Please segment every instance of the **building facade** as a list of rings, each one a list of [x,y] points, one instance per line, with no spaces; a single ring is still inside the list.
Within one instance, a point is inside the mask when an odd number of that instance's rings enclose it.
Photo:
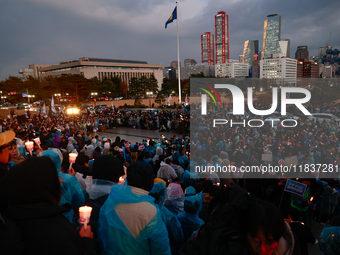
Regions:
[[[202,64],[195,64],[197,65],[193,65],[186,67],[182,67],[181,70],[181,79],[188,79],[194,74],[199,74],[204,73],[202,74],[206,77],[212,76],[210,77],[215,77],[215,67],[214,65]]]
[[[207,32],[201,35],[201,54],[202,64],[214,65],[214,35],[209,32]]]
[[[170,67],[171,65],[172,67],[177,69],[178,67],[178,61],[173,61],[170,63]],[[181,67],[181,60],[179,63],[179,67]]]
[[[222,11],[215,15],[215,63],[217,64],[226,63],[229,58],[229,16],[224,12]]]
[[[58,76],[62,74],[78,74],[83,76],[88,79],[95,77],[102,81],[107,78],[118,77],[127,85],[132,77],[141,78],[143,75],[149,78],[152,74],[157,79],[158,83],[158,87],[161,88],[163,77],[163,65],[157,65],[149,64],[145,61],[112,59],[96,58],[91,58],[85,57],[83,58],[79,58],[79,60],[61,62],[57,65],[50,65],[46,67],[42,67],[37,69],[38,74],[38,78],[42,79],[47,76]]]
[[[285,57],[290,58],[290,39],[281,39],[279,42],[280,47],[281,51],[281,52]]]
[[[279,42],[281,38],[281,16],[277,14],[271,14],[273,15],[268,15],[266,20],[264,22],[263,46],[262,59],[266,59],[270,57],[271,57],[272,54],[278,53],[282,53],[281,48]]]
[[[308,46],[306,45],[302,45],[304,46],[298,46],[296,51],[295,54],[295,59],[305,59],[309,60],[309,55]]]
[[[248,63],[250,67],[252,63],[255,59],[254,54],[255,56],[255,49],[254,42],[251,40],[246,40],[244,44],[243,56],[242,63]]]
[[[244,78],[249,76],[249,64],[245,63],[246,64],[240,63],[235,62],[233,63],[227,63],[215,65],[215,76],[218,77],[238,78]]]
[[[317,63],[312,61],[308,61],[307,59],[298,59],[297,62],[297,78],[319,78],[319,68]]]
[[[184,66],[187,67],[191,65],[193,65],[197,64],[196,60],[192,59],[185,59],[184,62]]]
[[[253,40],[254,46],[254,48],[255,54],[259,55],[258,44],[259,46],[259,41],[257,40]]]
[[[297,72],[297,61],[296,59],[286,58],[275,58],[273,59],[265,59],[260,61],[260,78],[280,80],[293,84],[296,84]]]

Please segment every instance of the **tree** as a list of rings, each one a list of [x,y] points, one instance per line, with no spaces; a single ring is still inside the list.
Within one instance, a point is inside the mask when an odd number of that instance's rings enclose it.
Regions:
[[[129,86],[129,95],[133,96],[135,99],[134,105],[140,104],[141,100],[140,99],[140,94],[141,96],[143,91],[140,80],[138,78],[134,77],[130,79]]]
[[[155,95],[158,91],[158,82],[156,78],[155,78],[153,74],[152,74],[149,79],[149,85],[148,83],[149,87],[148,90],[154,93]]]

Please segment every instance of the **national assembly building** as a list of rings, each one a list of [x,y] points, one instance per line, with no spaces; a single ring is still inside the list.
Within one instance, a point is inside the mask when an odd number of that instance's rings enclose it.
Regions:
[[[145,75],[148,79],[152,74],[158,80],[158,88],[160,89],[163,79],[163,65],[159,65],[149,64],[145,61],[98,58],[92,58],[84,57],[77,60],[60,62],[58,65],[34,64],[29,65],[29,69],[19,69],[19,73],[25,78],[30,75],[36,78],[42,79],[48,76],[56,76],[64,74],[78,74],[83,76],[88,79],[96,77],[101,81],[106,78],[119,77],[124,83],[129,84],[130,79],[134,77],[139,78]]]

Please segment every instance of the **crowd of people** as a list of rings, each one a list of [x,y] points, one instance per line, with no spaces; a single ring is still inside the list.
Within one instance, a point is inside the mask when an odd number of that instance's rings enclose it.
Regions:
[[[223,178],[216,173],[196,174],[196,166],[235,166],[237,170],[244,165],[260,165],[264,163],[284,166],[286,157],[297,156],[299,164],[336,164],[340,155],[339,144],[339,123],[311,121],[301,116],[295,128],[272,127],[267,124],[260,128],[238,126],[226,128],[222,126],[212,127],[212,119],[225,118],[232,105],[225,103],[217,109],[209,105],[210,114],[204,116],[200,114],[200,104],[191,104],[191,110],[155,111],[105,109],[96,113],[84,113],[77,117],[67,117],[62,113],[57,116],[32,115],[23,120],[11,119],[1,120],[4,133],[0,133],[0,245],[2,254],[308,254],[308,244],[320,244],[320,249],[326,254],[340,254],[340,204],[338,204],[340,185],[337,178],[328,178],[324,176],[305,175],[296,180],[307,185],[306,193],[302,196],[283,191],[288,178],[278,173],[268,173],[272,178],[258,177],[251,174],[237,172]],[[132,144],[119,136],[113,141],[95,132],[101,125],[110,128],[126,127],[159,130],[159,139],[144,139],[139,143]],[[320,237],[313,236],[310,227],[314,220],[333,225],[324,229]],[[85,205],[92,208],[91,216],[87,226],[80,221],[79,208]],[[262,161],[262,154],[271,154],[272,159],[269,163]],[[175,131],[184,135],[167,137],[167,131]],[[34,141],[34,148],[30,151],[24,144],[29,141]],[[76,162],[70,161],[70,153],[77,153]],[[257,108],[268,106],[258,103]]]

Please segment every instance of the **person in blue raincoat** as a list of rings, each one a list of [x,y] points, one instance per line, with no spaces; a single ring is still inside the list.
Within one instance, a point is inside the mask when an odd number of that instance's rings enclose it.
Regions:
[[[184,211],[178,214],[178,218],[181,223],[182,228],[184,236],[184,241],[186,242],[198,228],[204,224],[203,220],[199,218],[199,214],[201,210],[202,206],[202,198],[200,194],[199,195],[189,196],[186,197],[184,203]]]
[[[113,187],[108,198],[100,210],[99,221],[98,234],[101,245],[101,250],[103,255],[120,254],[156,255],[171,254],[169,243],[168,233],[158,206],[154,203],[155,199],[148,195],[153,186],[154,176],[152,167],[148,164],[141,161],[129,165],[127,172],[127,179],[124,183]]]
[[[176,216],[166,208],[163,204],[167,194],[165,182],[162,179],[156,178],[155,183],[151,191],[150,190],[150,195],[155,198],[155,202],[158,206],[161,212],[163,220],[169,233],[169,237],[171,250],[172,255],[178,254],[179,249],[184,242],[183,232],[182,231],[181,224]]]
[[[63,214],[73,225],[74,223],[73,219],[74,211],[72,210],[78,210],[82,206],[83,206],[85,202],[85,198],[82,190],[76,178],[72,175],[61,172],[62,155],[59,149],[52,149],[50,150],[46,150],[41,152],[38,156],[46,156],[52,158],[56,166],[58,173],[60,183],[62,192],[62,196],[59,205],[67,207],[67,203],[70,207],[69,210]]]

